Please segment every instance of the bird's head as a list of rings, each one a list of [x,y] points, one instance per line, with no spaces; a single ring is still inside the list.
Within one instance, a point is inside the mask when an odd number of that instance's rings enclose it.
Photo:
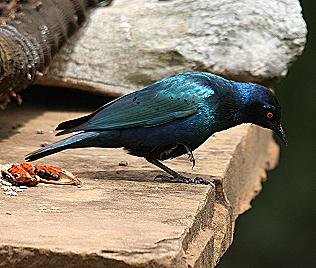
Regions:
[[[270,129],[275,132],[286,145],[287,143],[286,136],[281,124],[281,107],[273,91],[263,86],[257,84],[251,83],[236,83],[239,85],[237,87],[242,101],[244,106],[244,113],[245,121],[258,125],[262,127]]]

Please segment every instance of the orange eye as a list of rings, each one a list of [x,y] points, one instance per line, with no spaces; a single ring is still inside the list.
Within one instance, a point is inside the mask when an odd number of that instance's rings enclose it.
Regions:
[[[266,115],[267,118],[270,119],[274,117],[272,116],[274,116],[272,112],[268,112]]]

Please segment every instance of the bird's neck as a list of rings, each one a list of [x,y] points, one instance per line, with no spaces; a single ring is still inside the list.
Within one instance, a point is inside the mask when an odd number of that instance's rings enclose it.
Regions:
[[[237,120],[239,124],[244,123],[249,123],[251,122],[251,118],[249,116],[248,109],[251,104],[252,103],[256,100],[255,95],[256,94],[255,89],[255,84],[251,83],[248,83],[234,82],[234,86],[235,90],[234,89],[234,94],[238,108],[237,116],[236,120]]]
[[[254,101],[254,84],[248,83],[241,83],[231,81],[217,91],[217,98],[210,98],[210,107],[216,107],[216,114],[215,119],[216,125],[216,129],[211,130],[221,131],[235,126],[244,123],[251,123],[251,119],[249,116],[248,108],[250,102]],[[216,103],[212,103],[215,99]]]
[[[234,88],[236,89],[235,94],[236,92],[236,97],[239,99],[242,104],[246,105],[253,97],[254,92],[254,88],[255,84],[251,83],[234,82]]]
[[[214,120],[216,127],[212,130],[221,131],[233,127],[242,123],[244,123],[245,119],[244,106],[245,108],[244,101],[244,97],[239,90],[239,88],[235,85],[233,81],[230,81],[220,88],[216,90],[216,94],[214,98],[209,98],[210,102],[210,107],[215,107],[215,113],[210,113],[211,117],[215,115]]]

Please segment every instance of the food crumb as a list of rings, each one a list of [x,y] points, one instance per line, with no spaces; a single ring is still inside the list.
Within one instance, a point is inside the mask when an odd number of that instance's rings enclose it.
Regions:
[[[36,134],[44,134],[44,131],[41,129],[37,129],[36,132]]]

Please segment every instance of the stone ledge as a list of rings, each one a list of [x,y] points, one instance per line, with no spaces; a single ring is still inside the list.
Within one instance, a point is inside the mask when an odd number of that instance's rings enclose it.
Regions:
[[[82,187],[41,185],[27,190],[15,198],[0,194],[0,267],[213,267],[232,242],[234,225],[237,216],[250,207],[250,202],[261,189],[261,182],[265,177],[265,170],[275,166],[278,156],[278,148],[272,139],[271,132],[252,125],[242,125],[215,135],[195,152],[197,165],[194,171],[185,156],[166,162],[170,167],[192,176],[201,175],[206,178],[215,178],[215,187],[196,185],[173,184],[157,182],[152,179],[161,172],[142,159],[127,155],[123,150],[101,149],[81,149],[63,152],[44,159],[46,164],[60,165],[79,175],[83,183]],[[45,141],[51,142],[57,139],[49,132],[62,120],[82,115],[82,113],[47,111],[32,109],[11,109],[7,115],[0,118],[1,162],[17,162],[22,160],[22,156],[35,149]],[[13,125],[20,120],[24,124],[14,133],[10,133]],[[43,126],[44,135],[35,134],[37,126]],[[117,165],[122,160],[128,161],[128,166],[122,167]]]

